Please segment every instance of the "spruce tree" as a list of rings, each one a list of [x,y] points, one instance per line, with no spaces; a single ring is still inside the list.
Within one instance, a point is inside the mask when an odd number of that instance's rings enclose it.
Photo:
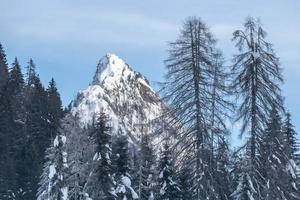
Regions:
[[[42,173],[43,167],[43,163],[45,156],[45,152],[51,141],[50,137],[49,126],[49,122],[47,110],[48,105],[47,102],[47,94],[37,74],[32,70],[31,76],[27,77],[27,81],[31,85],[26,85],[25,98],[25,106],[26,110],[24,130],[25,140],[21,146],[20,145],[21,149],[19,157],[20,162],[19,166],[17,170],[20,175],[20,186],[25,192],[21,199],[28,200],[34,198],[38,188],[39,177]],[[35,69],[33,61],[28,64],[33,66],[27,68]],[[25,166],[27,167],[20,167]]]
[[[291,119],[291,115],[288,111],[285,116],[285,121],[283,127],[283,131],[285,139],[285,154],[287,155],[289,159],[298,160],[300,159],[299,156],[298,152],[299,148],[299,145],[296,138],[297,134],[292,123]]]
[[[279,61],[274,52],[270,43],[266,41],[266,33],[263,29],[259,21],[252,18],[247,18],[244,26],[244,30],[238,30],[233,33],[233,41],[236,41],[236,47],[238,48],[240,53],[234,57],[232,71],[236,74],[232,84],[232,87],[239,98],[240,105],[239,106],[237,120],[242,120],[242,125],[241,134],[248,130],[250,135],[249,140],[247,143],[248,150],[245,152],[250,155],[244,156],[251,162],[247,162],[251,169],[244,173],[246,178],[251,178],[250,182],[254,185],[251,188],[251,196],[255,199],[262,199],[260,190],[262,187],[260,181],[260,175],[257,173],[259,166],[258,160],[257,160],[259,140],[263,133],[264,125],[266,123],[268,114],[271,112],[273,106],[282,109],[282,98],[280,94],[280,90],[279,85],[282,81],[281,70],[279,66]]]
[[[229,170],[230,168],[230,164],[229,149],[228,144],[225,138],[220,138],[218,142],[218,145],[216,159],[216,163],[217,165],[215,174],[216,180],[215,179],[217,191],[220,200],[226,200],[230,199],[230,196],[232,192],[231,190],[231,186],[232,182]]]
[[[155,167],[155,157],[153,149],[151,143],[149,135],[143,135],[141,139],[140,154],[140,158],[139,169],[138,174],[139,172],[139,186],[138,191],[139,199],[142,200],[153,200],[156,198],[154,197],[155,191],[155,171],[154,173]]]
[[[161,150],[161,154],[159,160],[158,173],[159,171],[158,180],[158,195],[157,199],[162,200],[174,200],[179,199],[179,189],[175,175],[174,162],[173,164],[171,152],[169,145],[166,143],[163,144],[163,149]]]
[[[193,197],[192,192],[193,187],[192,180],[192,171],[191,166],[183,166],[181,170],[179,171],[178,180],[179,189],[179,194],[180,200],[191,200]]]
[[[26,85],[29,87],[34,86],[31,84],[34,84],[34,78],[35,78],[37,74],[36,73],[36,66],[32,59],[30,59],[26,68]]]
[[[65,147],[66,141],[66,137],[61,133],[56,136],[53,142],[46,152],[46,158],[47,162],[45,163],[42,176],[39,184],[40,186],[38,190],[37,197],[38,200],[68,200],[68,183],[67,185],[68,172],[67,155]]]
[[[47,106],[48,104],[47,111],[48,115],[47,119],[49,120],[49,128],[50,136],[51,138],[55,137],[55,134],[59,125],[60,120],[63,116],[62,104],[61,100],[60,95],[57,89],[56,84],[53,78],[52,78],[46,91],[47,91]]]
[[[16,57],[13,63],[10,71],[9,71],[6,90],[6,94],[9,98],[10,110],[10,116],[12,120],[11,132],[9,133],[10,141],[7,145],[9,146],[10,157],[14,160],[13,165],[13,169],[12,169],[13,175],[9,178],[15,181],[15,188],[14,195],[16,199],[20,198],[19,196],[23,194],[25,190],[20,184],[20,174],[17,169],[21,166],[20,160],[21,160],[20,156],[20,152],[25,139],[24,134],[24,123],[25,125],[24,119],[25,115],[24,94],[24,82],[23,75],[21,71],[21,67]]]
[[[296,171],[296,167],[293,160],[290,160],[285,152],[285,135],[283,134],[281,118],[276,108],[273,108],[266,128],[265,133],[262,138],[260,146],[260,161],[261,165],[260,170],[265,182],[263,194],[265,199],[275,199],[280,197],[282,199],[299,199],[300,197],[297,193],[298,189],[296,184],[297,178]]]
[[[69,194],[68,196],[70,200],[81,200],[85,199],[87,194],[85,188],[86,181],[89,176],[92,169],[93,163],[92,159],[94,154],[94,144],[91,142],[88,129],[80,127],[78,120],[76,117],[68,113],[63,119],[64,130],[65,134],[68,139],[67,141],[66,150],[68,154],[68,164],[69,174],[68,178]]]
[[[5,84],[0,91],[0,199],[13,199],[16,194],[17,187],[15,170],[15,151],[11,151],[14,149],[12,145],[15,144],[14,141],[16,139],[14,136],[14,125],[12,111],[11,103],[9,98],[7,84]]]
[[[113,161],[114,171],[115,175],[114,175],[116,183],[116,193],[118,197],[117,199],[123,200],[124,199],[132,200],[133,199],[138,199],[138,196],[134,189],[133,190],[130,172],[130,164],[129,166],[130,161],[128,149],[128,140],[126,136],[120,135],[122,136],[117,136],[117,138],[113,146]]]
[[[4,86],[8,78],[8,63],[7,65],[6,55],[3,48],[1,42],[0,45],[0,92],[3,85]]]
[[[95,154],[93,158],[94,165],[93,170],[89,179],[88,188],[86,189],[88,194],[90,194],[92,199],[107,200],[112,200],[116,199],[115,184],[113,177],[113,168],[111,158],[112,151],[111,146],[111,128],[108,123],[109,123],[108,118],[104,113],[100,113],[99,116],[94,117],[94,121],[90,131],[95,144]]]
[[[13,63],[11,69],[9,72],[8,85],[8,89],[9,95],[11,99],[11,102],[13,110],[13,117],[15,121],[16,122],[20,122],[22,125],[24,118],[24,93],[24,89],[25,85],[23,75],[21,71],[21,67],[17,59],[16,57]]]

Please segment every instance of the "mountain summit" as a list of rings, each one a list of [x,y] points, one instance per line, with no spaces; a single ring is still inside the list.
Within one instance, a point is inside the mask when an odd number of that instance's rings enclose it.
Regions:
[[[151,131],[155,130],[155,126],[152,122],[159,117],[162,113],[164,105],[159,97],[150,86],[146,78],[139,73],[135,71],[127,64],[115,54],[107,53],[99,62],[93,80],[87,89],[79,92],[71,110],[72,114],[78,117],[82,127],[91,123],[94,115],[100,112],[103,112],[107,114],[111,120],[111,124],[114,134],[125,134],[129,135],[132,141],[137,139],[142,134],[150,131],[149,124],[152,124]]]

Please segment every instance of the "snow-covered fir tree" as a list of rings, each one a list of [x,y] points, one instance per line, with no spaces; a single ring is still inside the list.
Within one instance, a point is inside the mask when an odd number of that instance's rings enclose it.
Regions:
[[[174,164],[171,151],[169,144],[166,141],[163,145],[163,149],[161,151],[159,159],[158,170],[159,175],[158,176],[158,184],[157,199],[162,200],[176,200],[180,198],[179,193],[179,186],[178,186],[175,174]]]
[[[300,187],[300,167],[299,169],[300,163],[299,144],[298,140],[297,139],[297,134],[294,128],[294,125],[292,124],[291,115],[288,111],[285,116],[285,120],[283,126],[283,131],[285,139],[285,146],[284,151],[289,160],[288,164],[288,169],[294,169],[292,170],[296,173],[297,185],[298,191]],[[295,177],[294,175],[293,181],[295,181]]]
[[[140,153],[139,151],[140,156],[139,169],[138,174],[139,182],[138,191],[139,199],[142,200],[154,200],[155,198],[155,157],[153,149],[149,135],[143,135],[141,139]]]
[[[61,132],[54,138],[53,142],[46,152],[46,159],[47,161],[44,166],[43,173],[41,177],[40,185],[37,196],[37,200],[68,200],[68,185],[67,183],[68,173],[67,154],[65,148],[66,140],[66,136]]]
[[[90,134],[93,139],[95,146],[95,153],[93,157],[93,167],[88,178],[85,189],[86,193],[93,199],[106,200],[115,200],[117,197],[115,189],[115,181],[113,175],[113,168],[111,158],[112,151],[111,146],[112,139],[111,138],[111,129],[107,115],[101,112],[97,115],[94,118],[93,124],[90,128]]]
[[[119,135],[121,136],[117,136],[116,140],[113,145],[113,159],[114,175],[116,183],[116,193],[118,197],[117,199],[122,200],[126,199],[129,200],[138,199],[138,196],[135,190],[133,189],[132,184],[130,172],[130,161],[128,149],[128,141],[127,136],[123,135]]]
[[[298,149],[299,151],[299,145],[296,137],[297,135],[296,131],[294,129],[291,118],[291,115],[288,111],[285,115],[285,120],[283,126],[283,132],[285,139],[285,152],[289,159],[298,160],[299,162],[299,154]]]
[[[68,175],[69,197],[70,200],[85,200],[86,198],[85,186],[87,178],[92,169],[92,160],[94,153],[94,145],[91,141],[89,137],[88,130],[79,126],[79,124],[76,118],[70,114],[67,114],[64,118],[65,135],[66,135],[68,139],[67,141],[66,148],[68,155],[69,177]]]
[[[258,191],[254,188],[253,181],[252,183],[253,178],[249,175],[252,169],[250,164],[251,160],[249,156],[249,154],[245,154],[242,162],[239,162],[239,166],[234,166],[240,168],[238,175],[237,186],[232,194],[230,195],[233,200],[255,200],[255,196],[259,194],[257,194]],[[247,148],[246,146],[246,151],[250,149],[249,147]],[[246,156],[248,156],[248,157],[244,157]]]
[[[192,167],[190,166],[183,166],[180,170],[177,176],[178,176],[179,195],[180,199],[181,200],[189,200],[193,199],[193,193],[192,195],[193,189],[193,178]]]
[[[275,199],[280,197],[280,199],[299,199],[300,197],[298,193],[297,182],[297,178],[295,162],[291,159],[288,156],[285,152],[285,136],[283,132],[281,118],[276,108],[273,108],[264,134],[262,137],[260,147],[260,154],[259,158],[260,164],[260,172],[263,177],[265,183],[263,193],[263,198],[267,200],[270,199]]]

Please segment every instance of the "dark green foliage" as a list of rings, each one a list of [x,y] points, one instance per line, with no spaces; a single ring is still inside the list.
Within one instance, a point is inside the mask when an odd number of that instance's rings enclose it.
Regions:
[[[8,84],[8,93],[10,97],[13,111],[13,118],[19,122],[23,121],[25,112],[24,101],[24,89],[25,85],[22,72],[21,71],[21,67],[17,59],[16,57],[12,65],[12,68],[9,73]]]
[[[288,157],[289,159],[300,160],[298,151],[299,149],[299,145],[296,138],[297,134],[292,123],[291,118],[291,114],[288,112],[285,117],[285,121],[283,125],[283,132],[285,140],[285,153]]]
[[[95,146],[95,155],[93,159],[94,165],[94,170],[90,177],[90,181],[91,181],[89,185],[88,192],[93,199],[106,200],[112,200],[116,199],[115,188],[113,177],[113,168],[111,160],[112,149],[111,148],[111,128],[108,123],[109,123],[107,116],[103,113],[101,113],[97,116],[95,116],[93,124],[90,131],[90,134],[93,139]]]
[[[53,78],[52,78],[46,91],[47,93],[47,112],[48,114],[47,119],[49,120],[48,123],[49,127],[50,137],[53,138],[55,137],[55,134],[59,125],[60,120],[63,116],[62,104],[61,100],[60,95],[57,89],[56,84]]]
[[[6,55],[3,48],[1,42],[0,45],[0,92],[2,87],[6,82],[8,78],[8,66],[6,58]]]
[[[0,95],[0,126],[3,126],[0,131],[0,143],[4,143],[0,153],[3,169],[1,167],[0,186],[4,185],[0,195],[2,195],[3,191],[18,200],[30,200],[34,199],[38,185],[38,181],[41,174],[44,160],[44,153],[49,144],[52,133],[57,131],[59,121],[62,117],[62,114],[53,115],[53,110],[61,111],[61,107],[60,98],[53,80],[52,85],[49,90],[49,97],[35,71],[35,66],[32,60],[29,61],[26,76],[26,83],[24,80],[20,65],[16,57],[8,74],[6,83],[1,86]],[[1,47],[1,71],[6,73],[5,65],[6,63],[5,55]],[[55,121],[50,127],[50,121]],[[1,199],[10,199],[2,196]]]
[[[7,84],[3,86],[0,92],[0,199],[6,200],[7,199],[12,199],[13,195],[16,191],[16,176],[14,167],[15,167],[14,151],[13,150],[14,148],[12,144],[14,144],[14,125],[12,115],[12,110],[9,97],[7,91]]]

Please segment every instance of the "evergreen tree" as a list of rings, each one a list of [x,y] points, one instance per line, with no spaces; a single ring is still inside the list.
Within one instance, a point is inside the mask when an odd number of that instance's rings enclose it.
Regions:
[[[13,112],[13,117],[15,121],[16,122],[20,122],[22,123],[24,119],[24,92],[24,82],[23,75],[21,71],[21,67],[16,57],[12,65],[12,68],[9,73],[8,84],[8,94],[10,95]]]
[[[154,197],[155,191],[155,182],[154,178],[155,172],[154,174],[155,164],[155,157],[151,144],[150,137],[147,135],[143,135],[141,139],[140,155],[139,172],[139,186],[138,191],[140,200],[153,200],[156,198]]]
[[[47,114],[46,107],[47,109],[46,93],[43,86],[40,81],[39,77],[35,75],[33,83],[30,87],[30,96],[26,102],[26,114],[24,132],[25,140],[21,146],[20,144],[21,149],[19,157],[20,164],[17,170],[20,175],[20,181],[19,179],[20,188],[23,188],[24,194],[21,199],[28,200],[33,199],[36,193],[37,193],[39,178],[42,173],[43,168],[44,154],[45,150],[49,147],[50,141],[49,133],[47,128],[48,126]]]
[[[262,135],[264,125],[267,121],[266,116],[270,113],[273,106],[282,109],[282,97],[281,99],[279,85],[282,81],[282,77],[278,59],[275,54],[272,48],[272,45],[265,40],[266,34],[259,21],[249,18],[248,17],[244,25],[245,29],[243,30],[238,30],[233,33],[233,40],[235,41],[240,53],[234,57],[234,62],[232,70],[236,75],[232,85],[234,91],[240,99],[241,103],[239,107],[237,120],[242,120],[242,126],[241,133],[243,133],[249,129],[250,137],[246,147],[250,148],[245,152],[250,154],[244,157],[251,160],[246,162],[250,165],[250,170],[242,177],[248,177],[253,180],[249,181],[253,184],[252,193],[254,199],[262,199],[259,189],[263,187],[259,184],[260,176],[257,172],[259,167],[257,159],[259,140]]]
[[[15,164],[15,153],[12,148],[12,144],[14,144],[14,139],[16,139],[14,136],[14,124],[13,120],[11,104],[8,92],[7,84],[5,84],[0,91],[0,199],[6,200],[9,199],[13,199],[15,195],[17,189],[16,185]]]
[[[36,67],[32,59],[30,59],[28,63],[28,66],[25,68],[27,69],[26,74],[26,85],[29,87],[34,86],[31,84],[34,84],[34,80],[37,75],[36,72]]]
[[[297,179],[295,171],[295,167],[294,162],[290,160],[285,152],[285,140],[284,135],[282,131],[282,122],[277,110],[273,107],[270,118],[267,124],[267,127],[261,141],[260,148],[260,157],[261,169],[261,173],[265,181],[264,194],[264,199],[275,199],[280,197],[282,199],[298,199],[300,198],[297,192],[297,188],[296,183]]]
[[[21,71],[21,67],[16,57],[13,63],[10,71],[9,71],[6,89],[6,93],[10,106],[10,114],[9,118],[12,119],[11,130],[9,134],[8,132],[10,138],[7,145],[9,146],[10,157],[13,161],[11,165],[11,175],[10,179],[12,179],[15,183],[10,185],[16,189],[13,192],[15,197],[14,198],[18,199],[20,195],[24,193],[23,187],[20,187],[19,182],[19,174],[17,169],[20,165],[19,160],[20,162],[19,154],[21,147],[24,141],[24,135],[23,131],[24,125],[25,108],[24,103],[24,82],[23,75]]]
[[[179,199],[179,189],[178,185],[176,181],[175,172],[172,160],[170,146],[166,143],[165,143],[159,159],[159,168],[158,173],[159,171],[158,182],[158,187],[159,187],[157,199],[162,200],[174,200]]]
[[[8,66],[6,58],[6,55],[3,48],[1,42],[0,45],[0,92],[2,87],[6,82],[8,78]]]
[[[47,100],[48,104],[47,111],[48,115],[47,119],[49,120],[49,131],[52,139],[54,137],[57,130],[60,120],[63,116],[62,104],[61,100],[60,95],[57,89],[56,84],[53,78],[52,78],[46,91],[47,91]]]
[[[298,143],[296,137],[297,134],[291,121],[291,114],[288,112],[287,112],[285,117],[285,121],[283,127],[283,131],[285,139],[285,153],[288,157],[289,159],[298,160],[300,159],[299,156],[298,152],[299,148]]]
[[[252,170],[248,167],[250,166],[249,163],[250,159],[245,159],[245,157],[242,163],[241,161],[242,166],[241,167],[241,171],[239,174],[239,178],[237,187],[236,187],[234,192],[231,195],[232,199],[237,200],[252,200],[256,199],[253,197],[258,194],[253,184],[252,179],[249,175],[250,174],[249,171]]]
[[[104,113],[100,113],[94,120],[93,125],[91,129],[91,135],[94,141],[96,147],[96,152],[93,158],[94,166],[93,171],[89,180],[87,191],[90,195],[92,199],[107,200],[112,200],[116,199],[115,185],[113,177],[113,168],[111,160],[111,152],[112,154],[111,145],[111,132],[110,134],[111,129],[108,124],[108,118]]]
[[[229,170],[230,164],[229,151],[228,144],[225,139],[226,138],[221,138],[218,142],[218,146],[216,159],[217,169],[215,173],[216,180],[215,180],[217,185],[216,186],[218,195],[220,200],[226,200],[230,199],[230,194],[232,193],[231,189],[231,185],[232,183],[230,174]]]
[[[68,155],[69,177],[68,175],[69,196],[68,194],[70,200],[85,200],[87,194],[85,188],[86,181],[92,169],[93,160],[92,160],[94,153],[94,145],[91,141],[88,133],[89,133],[88,129],[80,127],[78,119],[70,114],[68,114],[64,117],[63,122],[65,133],[68,138],[66,148]]]
[[[192,191],[193,187],[192,180],[193,179],[192,176],[193,176],[192,173],[191,166],[184,166],[180,171],[178,177],[179,192],[180,200],[189,200],[193,199]]]
[[[129,166],[130,161],[128,149],[128,144],[127,137],[122,135],[118,136],[113,146],[113,163],[115,176],[116,184],[116,192],[118,196],[117,200],[118,199],[122,200],[125,199],[138,199],[138,195],[137,194],[132,187],[131,175],[129,174],[130,170],[130,164]]]
[[[68,191],[67,178],[68,174],[67,155],[65,147],[66,140],[66,136],[59,134],[55,138],[51,147],[47,149],[46,153],[47,153],[46,157],[47,161],[44,166],[43,174],[42,174],[40,183],[39,184],[40,186],[38,190],[37,197],[38,200],[68,200]]]

